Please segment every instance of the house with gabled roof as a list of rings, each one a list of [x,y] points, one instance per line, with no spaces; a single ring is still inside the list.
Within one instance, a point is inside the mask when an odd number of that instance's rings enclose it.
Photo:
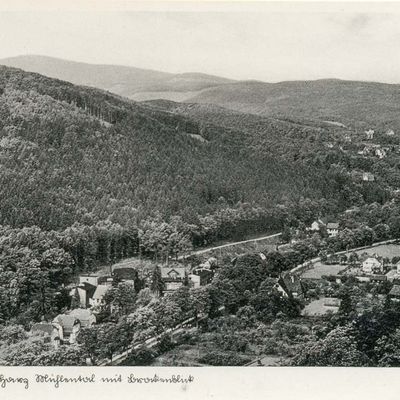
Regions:
[[[276,285],[275,283],[275,287],[284,297],[293,298],[300,298],[304,297],[305,293],[305,289],[300,278],[296,275],[287,273],[281,275],[278,279]]]
[[[395,133],[392,129],[388,129],[385,134],[388,136],[394,136],[395,134]]]
[[[79,320],[75,317],[71,315],[63,314],[59,314],[52,322],[59,325],[60,329],[59,330],[60,335],[60,339],[62,343],[67,343],[71,344],[75,343],[78,334],[81,328],[81,324]]]
[[[186,275],[186,267],[174,265],[175,266],[161,266],[161,275],[162,279],[165,284],[165,291],[172,291],[177,289],[183,285]]]
[[[329,237],[333,237],[337,236],[337,235],[339,231],[339,223],[335,222],[329,222],[326,227],[327,227],[327,232],[329,236]]]
[[[368,172],[363,172],[362,180],[366,182],[373,182],[375,179],[374,175],[372,173]]]
[[[308,229],[309,231],[316,232],[320,231],[322,227],[324,227],[327,225],[320,219],[313,221],[309,228]]]

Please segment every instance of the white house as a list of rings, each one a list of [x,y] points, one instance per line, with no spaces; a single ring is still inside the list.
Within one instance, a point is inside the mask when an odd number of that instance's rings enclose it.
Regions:
[[[374,130],[370,129],[366,131],[365,132],[368,140],[372,140],[374,137],[374,132],[375,134]]]
[[[386,135],[389,136],[394,136],[395,134],[395,132],[391,129],[390,129],[386,131]]]
[[[368,257],[362,264],[362,271],[365,273],[383,272],[383,263],[380,262],[377,258],[373,257]]]
[[[321,221],[320,219],[313,222],[312,223],[309,229],[311,231],[315,232],[320,231],[321,227],[325,225],[322,220]]]
[[[368,172],[363,172],[363,178],[362,176],[363,181],[369,182],[373,182],[375,179],[374,175],[372,173]]]
[[[339,231],[339,223],[333,222],[327,224],[327,232],[329,236],[329,237],[333,237],[337,236],[337,235]]]

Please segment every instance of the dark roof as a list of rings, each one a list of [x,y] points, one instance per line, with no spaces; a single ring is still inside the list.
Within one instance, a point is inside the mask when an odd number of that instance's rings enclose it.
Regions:
[[[285,274],[278,279],[278,283],[288,295],[290,295],[294,292],[300,294],[304,293],[303,292],[303,286],[300,279],[297,275]]]
[[[79,287],[85,290],[87,293],[88,298],[92,298],[95,292],[96,288],[96,286],[91,284],[87,282],[84,282],[80,284]]]

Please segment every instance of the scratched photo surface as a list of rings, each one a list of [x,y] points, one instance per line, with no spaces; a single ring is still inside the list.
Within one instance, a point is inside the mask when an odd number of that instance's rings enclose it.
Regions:
[[[148,5],[98,9],[0,8],[0,366],[271,367],[287,366],[338,367],[400,367],[400,74],[398,56],[400,49],[400,7],[356,5],[297,4],[287,5],[229,3]],[[126,368],[124,375],[112,373],[101,378],[92,372],[71,377],[38,372],[30,381],[23,375],[0,375],[0,387],[47,383],[55,387],[71,383],[141,383],[140,379],[187,385],[193,381],[193,374],[134,375]]]

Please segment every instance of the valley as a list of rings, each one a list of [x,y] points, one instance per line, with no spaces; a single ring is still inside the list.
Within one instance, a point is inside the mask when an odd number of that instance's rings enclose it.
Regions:
[[[349,250],[400,238],[399,167],[400,148],[398,86],[377,83],[331,80],[280,82],[238,81],[197,73],[173,74],[127,67],[85,64],[34,56],[6,59],[0,69],[0,337],[0,361],[7,365],[109,365],[119,358],[130,365],[233,365],[275,364],[286,365],[397,365],[383,341],[396,342],[400,308],[397,303],[395,269],[396,246],[389,262],[378,257],[391,279],[380,273],[361,273],[363,259],[352,260]],[[378,321],[371,341],[364,340],[365,319]],[[346,252],[346,260],[335,259]],[[340,351],[350,347],[350,354]]]

